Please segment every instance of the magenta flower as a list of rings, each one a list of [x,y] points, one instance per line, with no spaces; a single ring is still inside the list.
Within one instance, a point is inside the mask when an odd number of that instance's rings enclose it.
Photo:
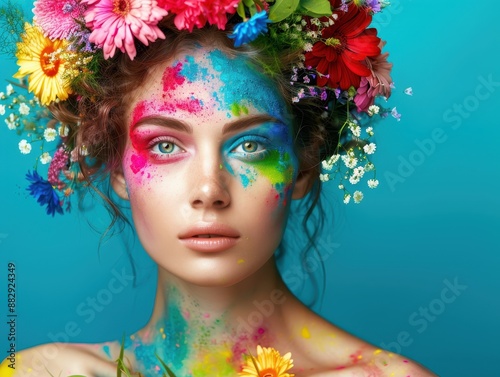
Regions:
[[[51,185],[60,189],[64,188],[65,183],[61,181],[59,177],[62,171],[65,170],[69,160],[69,153],[61,146],[54,154],[53,158],[50,164],[48,172],[48,181]]]
[[[37,0],[34,4],[33,12],[34,14],[34,20],[42,29],[45,36],[51,39],[65,39],[71,36],[75,33],[81,30],[81,26],[77,21],[83,22],[83,17],[84,7],[75,0]]]
[[[136,52],[134,36],[145,45],[147,45],[159,38],[164,39],[165,37],[162,31],[158,28],[157,23],[169,13],[165,10],[157,6],[156,0],[81,0],[81,3],[89,6],[84,13],[86,24],[92,31],[89,38],[90,41],[103,49],[104,57],[106,59],[113,57],[117,49],[128,54],[131,59],[134,59]]]
[[[176,15],[174,22],[176,26],[179,30],[189,30],[191,33],[194,27],[200,28],[204,27],[207,22],[212,25],[216,25],[219,29],[224,30],[227,22],[227,14],[235,14],[238,4],[240,0],[180,0],[160,0],[159,3],[164,9]]]

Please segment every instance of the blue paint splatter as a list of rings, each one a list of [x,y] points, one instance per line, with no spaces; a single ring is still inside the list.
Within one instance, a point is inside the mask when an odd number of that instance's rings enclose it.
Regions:
[[[194,56],[186,56],[185,59],[186,64],[182,65],[181,73],[188,81],[193,82],[197,80],[205,80],[208,76],[208,69],[205,67],[201,67],[195,60]]]
[[[105,345],[102,349],[105,353],[110,359],[112,358],[111,355],[109,346]]]
[[[224,85],[220,89],[220,95],[222,96],[223,102],[217,97],[215,97],[227,111],[233,103],[245,106],[253,106],[259,111],[270,114],[270,115],[287,123],[288,114],[284,100],[274,86],[270,79],[258,72],[251,66],[246,58],[239,56],[231,59],[225,55],[219,50],[214,50],[209,53],[209,58],[215,70],[220,73],[220,78]]]

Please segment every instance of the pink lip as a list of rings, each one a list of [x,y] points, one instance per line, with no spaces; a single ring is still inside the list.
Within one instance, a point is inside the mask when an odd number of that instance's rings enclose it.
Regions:
[[[202,224],[194,226],[179,234],[178,239],[187,247],[195,251],[206,252],[218,252],[226,250],[232,247],[239,241],[240,235],[237,231],[227,225],[215,223],[209,224]],[[208,234],[210,238],[206,237]]]

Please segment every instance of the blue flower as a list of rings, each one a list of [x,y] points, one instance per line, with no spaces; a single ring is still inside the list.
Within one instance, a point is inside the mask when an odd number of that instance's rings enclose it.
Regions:
[[[244,44],[251,42],[257,38],[260,34],[267,33],[268,29],[267,24],[271,22],[268,18],[267,12],[264,10],[260,12],[255,14],[248,20],[244,22],[237,24],[234,28],[233,33],[228,37],[235,39],[234,46],[239,47]]]
[[[63,214],[63,210],[61,204],[61,202],[56,192],[50,182],[44,180],[35,170],[32,175],[32,173],[28,171],[26,175],[27,180],[31,182],[31,183],[27,189],[30,193],[37,201],[41,206],[46,205],[47,214],[54,216],[56,212]]]

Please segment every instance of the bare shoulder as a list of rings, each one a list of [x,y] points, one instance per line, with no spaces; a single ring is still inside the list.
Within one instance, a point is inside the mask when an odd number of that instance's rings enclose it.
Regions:
[[[106,377],[116,375],[116,363],[107,354],[111,355],[116,352],[116,343],[87,344],[49,343],[31,348],[18,352],[13,360],[5,359],[0,369],[3,373],[5,371],[7,377],[49,377],[47,376],[64,377],[74,375],[82,375],[88,377]]]
[[[436,375],[414,361],[402,356],[379,348],[347,332],[325,320],[308,309],[295,311],[293,322],[289,324],[290,330],[296,334],[292,339],[294,352],[292,352],[295,366],[294,371],[297,377],[352,377],[353,375],[371,377],[387,377],[391,376],[400,377],[436,377]]]

